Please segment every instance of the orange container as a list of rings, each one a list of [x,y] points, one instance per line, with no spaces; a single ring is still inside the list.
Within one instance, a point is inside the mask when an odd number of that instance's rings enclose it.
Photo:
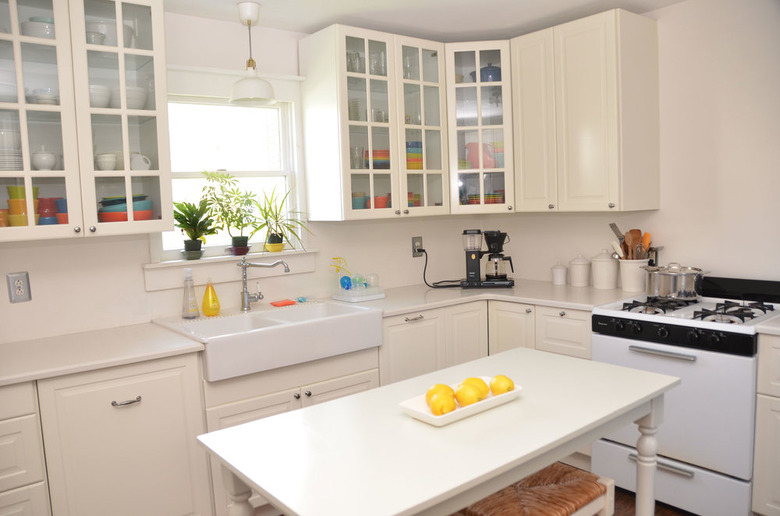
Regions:
[[[383,208],[387,208],[388,200],[387,196],[375,196],[374,201],[374,207],[378,209]]]
[[[8,200],[9,214],[14,215],[23,215],[27,213],[27,207],[25,198],[17,199],[19,198],[12,198]]]
[[[68,214],[66,213],[57,213],[56,215],[59,224],[67,224],[68,222]]]

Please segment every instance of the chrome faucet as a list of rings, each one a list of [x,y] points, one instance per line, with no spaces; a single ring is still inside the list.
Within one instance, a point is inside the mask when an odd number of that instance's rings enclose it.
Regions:
[[[259,288],[259,281],[257,284],[257,292],[249,294],[247,283],[247,267],[261,267],[268,268],[283,265],[285,273],[289,273],[290,269],[287,263],[282,260],[277,260],[271,263],[257,263],[247,262],[245,255],[237,265],[237,266],[242,268],[242,282],[241,305],[241,310],[245,312],[250,310],[250,303],[258,301],[264,298],[264,297]]]

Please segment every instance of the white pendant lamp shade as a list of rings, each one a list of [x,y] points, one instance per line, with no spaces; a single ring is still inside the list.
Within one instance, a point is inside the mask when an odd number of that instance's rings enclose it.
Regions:
[[[242,23],[248,25],[249,35],[249,52],[250,56],[247,62],[245,77],[237,81],[232,87],[230,103],[243,106],[264,106],[271,105],[276,102],[273,89],[269,82],[258,77],[255,62],[252,55],[251,25],[258,23],[260,5],[255,2],[238,2],[239,17]]]

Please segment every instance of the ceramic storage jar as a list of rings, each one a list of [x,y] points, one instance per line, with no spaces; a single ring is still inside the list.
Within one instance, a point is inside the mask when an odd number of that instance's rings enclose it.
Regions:
[[[605,248],[600,253],[592,258],[591,262],[592,264],[593,286],[597,289],[613,289],[617,288],[618,273],[619,267],[618,260],[612,257],[612,253],[609,253]]]
[[[589,285],[590,281],[590,262],[581,255],[579,255],[569,263],[570,282],[572,286],[579,287],[584,287]]]

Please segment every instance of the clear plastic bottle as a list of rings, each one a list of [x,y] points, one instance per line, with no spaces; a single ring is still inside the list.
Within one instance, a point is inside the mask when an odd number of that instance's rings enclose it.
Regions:
[[[216,292],[210,280],[208,280],[202,303],[202,308],[204,316],[215,316],[219,314],[220,310],[220,304],[216,294]]]
[[[185,268],[184,271],[185,275],[184,286],[182,312],[182,318],[187,319],[192,319],[200,317],[197,300],[195,294],[191,268]]]

